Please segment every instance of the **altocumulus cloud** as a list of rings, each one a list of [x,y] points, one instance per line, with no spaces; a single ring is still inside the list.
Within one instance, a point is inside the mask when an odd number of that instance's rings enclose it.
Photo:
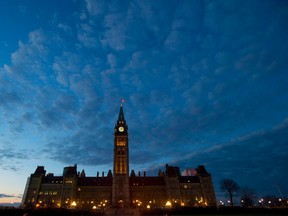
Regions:
[[[19,169],[19,161],[26,160],[27,160],[29,156],[28,155],[30,154],[24,153],[26,151],[18,149],[16,150],[12,147],[3,147],[1,148],[0,149],[0,167],[5,170],[18,171]],[[8,143],[8,145],[13,146],[12,143]]]
[[[120,98],[124,97],[127,102],[124,106],[125,117],[128,123],[131,149],[130,153],[132,166],[156,170],[165,163],[175,163],[184,168],[188,168],[195,163],[207,165],[218,182],[221,177],[239,177],[239,183],[248,185],[247,178],[255,173],[264,175],[262,187],[268,188],[268,177],[277,179],[281,178],[284,160],[283,155],[287,151],[285,134],[287,129],[286,123],[288,106],[287,67],[287,4],[279,1],[222,1],[216,2],[194,1],[134,1],[114,2],[86,0],[77,2],[73,11],[68,6],[64,17],[61,11],[55,8],[50,25],[33,30],[18,42],[18,47],[10,56],[11,62],[3,64],[0,70],[0,87],[1,129],[10,131],[1,135],[1,146],[5,151],[5,146],[12,145],[15,161],[25,159],[27,155],[22,155],[15,150],[21,145],[21,138],[34,135],[39,139],[27,141],[30,156],[44,155],[43,164],[48,160],[54,160],[64,164],[103,165],[112,162],[113,142],[113,126],[117,118]],[[1,159],[8,158],[13,155],[1,152]],[[274,170],[266,175],[264,170]],[[283,121],[282,127],[276,127]],[[272,163],[265,163],[270,158]],[[14,140],[12,144],[6,140]],[[243,168],[248,175],[242,173]]]

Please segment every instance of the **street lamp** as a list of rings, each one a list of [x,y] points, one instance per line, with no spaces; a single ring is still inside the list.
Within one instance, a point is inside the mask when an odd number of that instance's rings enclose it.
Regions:
[[[167,201],[165,205],[167,207],[171,207],[172,205],[170,201]]]
[[[76,203],[74,200],[71,204],[71,206],[75,208],[77,204]]]

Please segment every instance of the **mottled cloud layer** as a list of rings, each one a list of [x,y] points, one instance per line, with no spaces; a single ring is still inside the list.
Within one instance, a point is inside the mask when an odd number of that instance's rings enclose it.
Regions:
[[[22,13],[35,14],[35,24],[30,16],[21,17],[30,22],[29,31],[20,32],[16,41],[0,38],[1,48],[7,52],[0,61],[0,168],[16,170],[30,157],[37,157],[44,166],[50,160],[66,164],[78,164],[84,166],[111,166],[113,149],[113,128],[116,121],[121,98],[125,98],[124,111],[129,130],[131,168],[154,171],[162,168],[165,163],[178,165],[182,168],[192,168],[204,163],[215,179],[215,189],[222,178],[233,178],[242,185],[251,186],[261,193],[277,193],[271,185],[278,184],[287,195],[285,156],[287,152],[287,119],[288,115],[287,36],[288,4],[283,1],[189,1],[120,1],[116,2],[87,0],[70,2],[66,4],[51,3],[45,12],[36,5],[21,5]],[[15,160],[12,166],[7,159]],[[251,176],[260,177],[252,181]]]

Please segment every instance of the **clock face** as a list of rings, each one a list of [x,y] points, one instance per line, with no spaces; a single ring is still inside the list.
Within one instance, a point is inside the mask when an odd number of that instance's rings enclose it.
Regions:
[[[122,126],[117,129],[121,132],[125,131],[124,130],[124,126],[123,128]]]

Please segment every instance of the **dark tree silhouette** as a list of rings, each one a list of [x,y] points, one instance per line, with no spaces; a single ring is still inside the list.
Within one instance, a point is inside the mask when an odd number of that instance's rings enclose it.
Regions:
[[[233,205],[234,207],[233,198],[238,192],[240,188],[239,186],[234,180],[230,179],[223,179],[220,184],[220,189],[224,192],[225,192],[229,199],[232,207]]]
[[[248,187],[243,187],[241,190],[241,201],[242,205],[246,207],[251,206],[253,205],[256,198],[256,194],[255,190],[252,189]]]

